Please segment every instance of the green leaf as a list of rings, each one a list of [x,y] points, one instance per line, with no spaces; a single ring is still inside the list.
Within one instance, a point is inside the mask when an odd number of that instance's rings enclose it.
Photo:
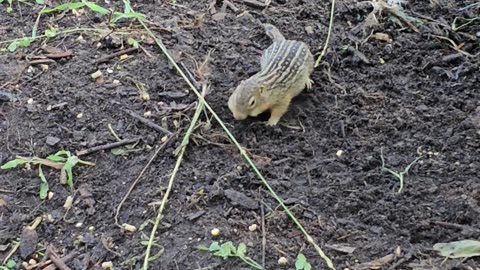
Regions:
[[[89,9],[100,14],[105,15],[109,14],[110,12],[106,9],[94,3],[95,2],[82,1]]]
[[[47,14],[51,13],[64,11],[66,10],[79,9],[85,6],[86,4],[82,2],[74,2],[72,3],[68,3],[60,5],[52,9],[46,9],[41,12],[41,14]]]
[[[8,268],[13,269],[15,268],[17,264],[16,261],[15,261],[11,259],[9,260],[8,261],[6,265]]]
[[[130,37],[130,39],[129,37],[127,41],[128,43],[128,44],[134,48],[138,48],[139,46],[139,42],[136,40]]]
[[[118,12],[114,12],[112,22],[115,23],[119,20],[122,19],[130,19],[135,18],[133,19],[143,20],[145,19],[145,15],[141,13],[135,12],[124,13]]]
[[[235,248],[232,243],[233,242],[226,242],[220,246],[220,250],[219,250],[213,254],[216,256],[223,257],[225,260],[227,257],[234,256],[236,252]]]
[[[42,168],[40,163],[39,168],[39,176],[41,180],[40,188],[40,192],[39,194],[41,199],[44,200],[47,196],[47,192],[48,194],[49,188],[48,183],[43,173]]]
[[[111,152],[112,154],[117,156],[119,155],[123,155],[127,153],[126,149],[122,148],[115,148],[111,150]]]
[[[19,47],[23,47],[26,48],[30,46],[34,39],[28,37],[24,37],[26,38],[21,39],[18,45]]]
[[[66,163],[71,164],[69,165],[73,168],[79,161],[79,158],[75,156],[72,156],[68,158]]]
[[[8,47],[7,46],[8,51],[12,52],[16,51],[19,43],[19,41],[12,41],[14,42],[10,43]]]
[[[9,14],[13,12],[13,8],[10,6],[8,7],[7,8],[7,13]]]
[[[42,5],[44,5],[44,0],[35,0],[37,4]]]
[[[480,256],[480,241],[472,240],[460,240],[462,241],[457,241],[446,243],[438,243],[433,246],[433,249],[441,254],[442,256],[452,258],[465,258],[477,256]]]
[[[311,270],[312,269],[311,264],[307,262],[304,267],[304,270]]]
[[[68,162],[66,163],[65,163],[64,167],[63,167],[67,173],[67,183],[70,188],[73,189],[73,178],[72,167]]]
[[[56,29],[52,28],[51,29],[47,29],[45,32],[45,34],[47,37],[52,38],[56,36],[57,34],[57,33]]]
[[[297,257],[296,259],[295,266],[297,270],[305,269],[304,268],[307,262],[306,258],[301,252]]]
[[[63,157],[55,155],[51,155],[47,156],[47,159],[55,162],[65,162],[67,159]]]
[[[17,166],[22,165],[29,162],[30,161],[18,159],[16,159],[8,162],[1,166],[0,169],[4,169],[2,170],[16,168]]]
[[[62,151],[58,151],[55,155],[56,156],[60,156],[65,155],[63,156],[69,157],[71,156],[71,152],[70,151],[60,150]]]
[[[197,246],[197,249],[201,251],[209,251],[209,248],[204,246]]]
[[[211,250],[211,252],[220,250],[220,246],[218,242],[215,241],[214,243],[213,241],[208,249],[210,252]]]
[[[237,248],[237,253],[236,251],[237,256],[242,258],[245,257],[247,249],[246,245],[244,243],[240,243]]]

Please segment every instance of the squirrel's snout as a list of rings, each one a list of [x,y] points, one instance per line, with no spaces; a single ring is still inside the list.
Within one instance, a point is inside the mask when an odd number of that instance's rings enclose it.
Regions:
[[[247,115],[241,114],[239,114],[233,113],[234,118],[237,120],[243,120],[247,118]]]

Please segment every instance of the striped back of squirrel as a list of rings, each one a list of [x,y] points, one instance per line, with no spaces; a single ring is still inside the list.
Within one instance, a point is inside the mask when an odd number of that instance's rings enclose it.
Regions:
[[[257,82],[261,84],[269,86],[270,89],[274,89],[278,87],[284,87],[295,82],[303,72],[306,69],[313,63],[313,57],[308,47],[304,42],[285,39],[278,29],[272,25],[266,23],[265,27],[266,33],[274,42],[263,53],[261,61],[261,70],[257,75]]]

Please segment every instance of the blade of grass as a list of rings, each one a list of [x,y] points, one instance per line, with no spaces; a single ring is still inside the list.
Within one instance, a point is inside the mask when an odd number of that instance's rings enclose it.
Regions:
[[[317,67],[320,63],[321,60],[327,51],[330,40],[332,30],[333,26],[334,15],[335,7],[335,0],[332,0],[332,2],[330,16],[329,28],[328,29],[327,36],[324,47],[321,53],[317,59],[315,63],[315,67]]]
[[[160,223],[163,211],[173,186],[176,175],[183,160],[183,156],[187,145],[188,145],[190,137],[202,111],[205,101],[200,101],[198,105],[189,127],[185,134],[180,147],[180,151],[174,168],[169,181],[167,189],[164,195],[160,206],[158,212],[157,216],[154,223],[147,246],[145,256],[143,269],[147,270],[150,259],[149,260],[151,250],[157,229]],[[204,84],[202,92],[202,100],[206,92],[206,85]]]

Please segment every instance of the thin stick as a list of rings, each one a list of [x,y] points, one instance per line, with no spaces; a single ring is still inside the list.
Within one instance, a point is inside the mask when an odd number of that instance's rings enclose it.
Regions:
[[[62,270],[71,270],[71,268],[69,268],[63,260],[62,261],[56,252],[55,252],[51,246],[47,249],[49,249],[50,259],[53,263],[57,267]]]
[[[262,266],[264,270],[265,268],[266,248],[266,236],[265,219],[264,208],[264,204],[262,201],[261,208],[261,219],[262,225],[261,223],[262,229]]]
[[[146,270],[148,269],[149,260],[151,249],[156,232],[161,220],[163,211],[173,186],[175,178],[181,164],[185,150],[189,142],[190,137],[203,109],[204,103],[204,97],[207,88],[205,83],[203,86],[201,98],[202,98],[198,105],[189,127],[185,134],[180,147],[181,147],[176,163],[170,178],[167,189],[160,205],[156,219],[150,235],[145,255],[144,265],[143,269]]]
[[[128,110],[124,110],[124,112],[128,114],[134,118],[138,120],[144,124],[161,133],[166,133],[167,135],[171,135],[174,134],[170,131],[162,127],[143,117],[133,112]]]
[[[139,181],[147,169],[151,164],[153,161],[157,156],[162,149],[164,149],[167,144],[174,138],[176,134],[170,136],[168,140],[163,143],[155,152],[137,177],[125,195],[122,199],[120,203],[117,207],[116,212],[114,217],[116,225],[122,228],[124,227],[118,222],[118,217],[121,209],[123,205],[136,185],[137,185]]]
[[[131,48],[125,49],[111,54],[96,60],[95,63],[98,64],[102,63],[107,62],[112,58],[114,58],[121,55],[126,54],[137,51],[139,49],[134,47],[133,47]]]
[[[82,150],[76,153],[76,157],[77,156],[87,155],[98,151],[106,150],[118,147],[129,144],[135,143],[139,141],[141,139],[137,138],[135,139],[127,139],[116,142],[98,146],[87,149]]]
[[[139,22],[154,40],[168,59],[199,99],[204,105],[223,129],[231,140],[240,151],[241,154],[263,183],[271,194],[277,201],[296,225],[304,235],[309,243],[313,245],[319,255],[326,263],[329,268],[335,270],[335,268],[330,258],[326,256],[320,247],[316,243],[293,214],[283,202],[283,200],[278,196],[247,154],[244,148],[239,143],[216,113],[205,100],[175,61],[166,48],[161,40],[157,38],[141,19]],[[148,270],[145,267],[144,270]]]
[[[62,261],[65,263],[66,263],[70,261],[78,255],[78,253],[76,251],[72,251],[72,252],[61,258],[59,259]],[[47,262],[51,261],[50,262],[49,265],[42,269],[45,270],[55,270],[56,268],[55,264],[50,264],[54,261],[49,260],[45,261]]]
[[[333,26],[334,15],[335,7],[335,0],[332,0],[332,1],[329,26],[327,36],[324,47],[320,55],[315,63],[315,67],[317,67],[325,54],[328,48],[329,43],[332,30]]]

